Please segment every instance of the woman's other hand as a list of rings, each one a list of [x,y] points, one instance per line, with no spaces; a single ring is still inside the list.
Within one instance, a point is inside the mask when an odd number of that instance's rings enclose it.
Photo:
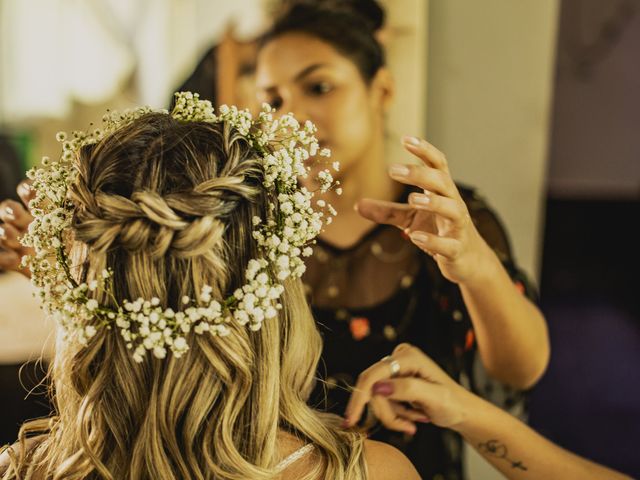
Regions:
[[[421,188],[424,193],[412,193],[409,197],[409,204],[404,204],[363,198],[356,206],[362,216],[378,223],[395,225],[404,231],[415,245],[433,257],[445,277],[454,283],[463,283],[470,280],[476,272],[480,272],[484,265],[483,260],[492,256],[492,251],[477,231],[471,219],[467,208],[451,176],[445,155],[426,141],[411,137],[403,137],[403,146],[422,161],[420,165],[392,165],[389,169],[389,175],[396,181]]]
[[[0,270],[11,270],[19,272],[30,278],[30,271],[20,267],[22,256],[32,253],[31,249],[22,246],[19,239],[25,234],[33,218],[28,210],[29,201],[36,195],[29,183],[26,181],[20,184],[17,189],[18,195],[24,204],[11,200],[5,200],[0,203],[0,247]]]
[[[344,427],[353,426],[359,421],[367,404],[372,408],[375,415],[387,428],[411,434],[416,432],[416,423],[430,423],[455,430],[460,427],[468,416],[469,405],[474,396],[453,380],[434,362],[419,349],[409,344],[401,344],[396,348],[391,356],[381,360],[370,367],[359,376],[345,413]]]

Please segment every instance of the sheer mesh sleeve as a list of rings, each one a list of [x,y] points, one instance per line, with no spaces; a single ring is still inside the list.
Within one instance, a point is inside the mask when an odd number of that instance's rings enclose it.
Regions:
[[[467,187],[460,187],[463,198],[467,205],[472,219],[478,231],[487,243],[494,251],[503,264],[505,268],[514,282],[522,292],[530,299],[536,303],[538,299],[538,294],[536,289],[524,271],[517,266],[507,231],[498,215],[476,191]]]
[[[517,288],[533,302],[537,302],[538,296],[535,288],[524,271],[517,266],[507,232],[496,212],[492,209],[484,199],[473,190],[465,187],[460,187],[463,198],[467,205],[472,219],[479,233],[493,250],[501,261]],[[467,353],[467,372],[470,388],[479,395],[522,419],[526,418],[526,397],[525,393],[505,385],[491,377],[486,371],[476,348]]]

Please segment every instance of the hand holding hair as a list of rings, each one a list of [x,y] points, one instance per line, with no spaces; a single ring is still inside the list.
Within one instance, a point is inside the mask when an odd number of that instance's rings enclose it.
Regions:
[[[567,451],[547,440],[515,417],[468,391],[454,381],[432,360],[416,347],[408,344],[401,344],[394,350],[393,354],[372,365],[359,376],[345,414],[344,427],[353,426],[362,416],[365,405],[369,404],[376,416],[387,428],[411,434],[417,431],[416,423],[431,422],[438,426],[455,430],[488,461],[510,479],[569,479],[594,480],[624,480],[630,477]]]

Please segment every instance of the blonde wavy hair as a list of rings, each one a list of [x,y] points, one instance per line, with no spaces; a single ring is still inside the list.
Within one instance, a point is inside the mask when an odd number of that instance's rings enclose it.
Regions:
[[[2,478],[7,479],[267,479],[278,477],[278,437],[283,431],[315,446],[313,463],[304,479],[365,479],[363,436],[339,429],[340,418],[313,410],[307,404],[321,350],[321,340],[298,280],[287,282],[279,318],[266,322],[258,333],[236,326],[228,337],[190,334],[188,353],[178,359],[170,355],[163,361],[147,356],[142,364],[135,363],[117,329],[100,329],[85,348],[70,342],[60,342],[50,369],[55,416],[26,423],[20,430],[20,452],[10,449],[11,465]],[[114,295],[117,300],[158,296],[166,307],[179,308],[180,297],[198,292],[204,284],[211,285],[217,298],[223,299],[244,283],[244,270],[249,259],[257,257],[256,245],[251,238],[252,216],[265,218],[269,204],[277,199],[263,188],[258,156],[243,136],[226,124],[184,123],[163,114],[151,113],[114,133],[95,145],[84,147],[78,157],[79,177],[70,190],[75,207],[72,255],[78,280],[82,280],[107,267],[114,270]],[[27,438],[42,433],[33,449],[27,447]],[[104,296],[96,299],[108,304],[111,300]]]

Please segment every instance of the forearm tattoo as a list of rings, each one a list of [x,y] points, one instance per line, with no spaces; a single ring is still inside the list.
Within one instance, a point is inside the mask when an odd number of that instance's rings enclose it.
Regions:
[[[509,458],[508,450],[506,446],[497,440],[493,439],[480,444],[479,442],[478,447],[480,453],[485,453],[488,455],[498,459],[502,459],[510,463],[512,468],[524,471],[529,469],[520,461]]]

